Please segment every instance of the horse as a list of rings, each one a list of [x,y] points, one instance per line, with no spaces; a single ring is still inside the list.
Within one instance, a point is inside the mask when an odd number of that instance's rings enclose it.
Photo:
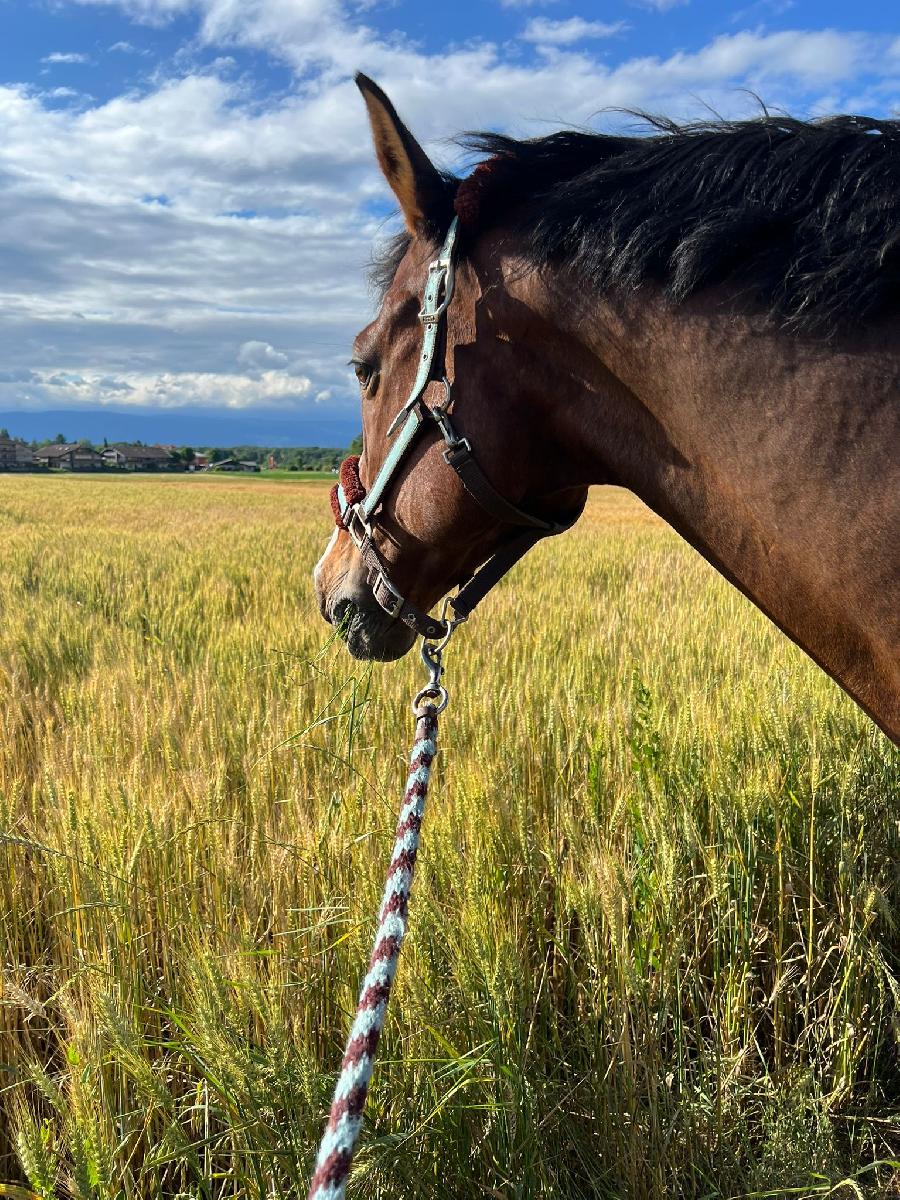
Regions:
[[[900,323],[900,121],[844,116],[808,122],[768,113],[748,120],[680,124],[652,117],[648,133],[624,136],[569,130],[527,140],[482,133],[464,143],[486,157],[462,180],[436,168],[377,84],[358,74],[379,164],[403,214],[404,228],[376,264],[381,310],[354,340],[351,359],[362,393],[363,453],[343,464],[333,503],[337,527],[313,574],[320,608],[357,658],[391,660],[408,652],[418,633],[434,639],[446,634],[532,544],[577,520],[592,484],[627,487],[668,523],[833,678],[895,743],[900,741]],[[462,583],[451,621],[428,615],[442,597]]]

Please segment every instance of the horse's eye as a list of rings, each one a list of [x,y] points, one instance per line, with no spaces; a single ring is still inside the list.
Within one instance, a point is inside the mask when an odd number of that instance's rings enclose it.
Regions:
[[[351,360],[349,365],[353,367],[355,374],[360,385],[364,390],[369,386],[375,374],[374,368],[370,365],[364,362],[357,360]]]

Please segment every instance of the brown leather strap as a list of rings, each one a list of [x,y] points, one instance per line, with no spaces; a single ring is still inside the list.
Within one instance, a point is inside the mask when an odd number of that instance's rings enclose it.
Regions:
[[[569,519],[561,523],[554,523],[550,529],[527,529],[515,535],[499,547],[492,557],[462,586],[455,596],[450,596],[450,603],[458,618],[465,619],[500,580],[539,540],[565,531],[575,523],[583,510],[583,504]]]
[[[498,550],[463,586],[455,595],[450,597],[450,604],[458,618],[465,619],[488,593],[528,550],[532,548],[545,534],[538,531],[527,530],[515,536],[502,546]]]
[[[568,526],[560,526],[527,513],[505,499],[489,481],[474,458],[469,442],[463,438],[450,445],[444,452],[443,458],[454,470],[467,490],[481,507],[501,522],[516,525],[523,525],[548,535]]]
[[[386,566],[370,537],[364,537],[357,545],[367,570],[367,581],[378,604],[392,616],[417,632],[420,636],[430,639],[438,639],[444,636],[447,630],[445,623],[429,615],[399,595],[390,584],[387,575]]]
[[[549,522],[526,513],[504,499],[490,483],[475,461],[467,441],[456,437],[449,423],[440,422],[448,445],[444,455],[472,496],[486,511],[503,523],[527,526],[506,541],[459,590],[450,600],[457,619],[465,619],[499,581],[537,541],[568,529],[580,514],[581,509],[564,522]],[[387,563],[383,560],[372,539],[368,524],[361,515],[358,504],[341,512],[341,524],[348,529],[366,567],[367,580],[376,601],[392,618],[398,619],[426,639],[438,640],[448,632],[447,622],[431,616],[401,596],[390,582]],[[347,478],[351,488],[355,480]]]

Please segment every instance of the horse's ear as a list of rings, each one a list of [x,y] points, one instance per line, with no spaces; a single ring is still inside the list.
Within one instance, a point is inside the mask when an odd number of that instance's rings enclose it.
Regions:
[[[448,207],[448,185],[416,140],[400,119],[393,105],[381,89],[363,73],[357,73],[355,79],[366,104],[379,164],[399,204],[409,231],[414,234],[422,231],[430,224],[440,224],[444,215],[443,210]]]

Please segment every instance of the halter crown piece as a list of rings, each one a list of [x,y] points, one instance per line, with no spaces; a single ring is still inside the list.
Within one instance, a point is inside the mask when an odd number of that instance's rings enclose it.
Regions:
[[[566,522],[553,522],[528,514],[505,499],[492,485],[476,461],[469,440],[458,435],[448,414],[452,403],[451,387],[446,374],[446,313],[453,297],[459,217],[454,215],[438,257],[430,265],[419,319],[423,327],[423,342],[417,373],[408,400],[393,420],[387,435],[397,435],[370,489],[366,490],[359,477],[359,457],[346,458],[340,467],[339,482],[332,490],[331,503],[337,525],[346,529],[366,564],[368,583],[378,604],[393,618],[398,619],[428,640],[444,639],[463,620],[506,573],[541,538],[562,532],[573,524],[581,510]],[[405,457],[428,421],[434,421],[446,444],[442,456],[481,507],[500,522],[520,527],[449,600],[454,619],[433,618],[403,597],[390,580],[387,565],[373,541],[373,518]],[[423,400],[424,392],[431,381],[439,381],[445,390],[442,402],[430,408]]]

